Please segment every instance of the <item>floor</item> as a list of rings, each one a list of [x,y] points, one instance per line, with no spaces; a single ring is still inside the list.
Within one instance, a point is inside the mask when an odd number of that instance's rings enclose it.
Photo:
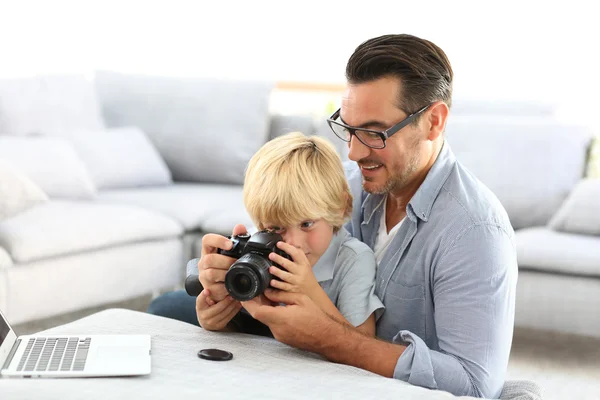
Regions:
[[[596,339],[523,329],[516,329],[514,338],[508,371],[508,379],[525,380],[533,380],[542,386],[545,400],[600,400],[600,339]],[[28,334],[73,321],[104,309],[114,307],[126,308],[140,311],[144,311],[151,300],[151,296],[145,296],[125,302],[89,309],[44,320],[32,322],[14,327],[17,334]]]

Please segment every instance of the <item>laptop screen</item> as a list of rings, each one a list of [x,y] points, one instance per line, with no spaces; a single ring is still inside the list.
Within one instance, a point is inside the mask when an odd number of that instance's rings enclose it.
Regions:
[[[4,318],[3,314],[0,311],[0,345],[1,347],[3,343],[11,329],[7,322]]]

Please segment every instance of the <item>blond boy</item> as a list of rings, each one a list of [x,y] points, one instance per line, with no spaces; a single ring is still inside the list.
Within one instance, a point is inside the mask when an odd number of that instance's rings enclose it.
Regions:
[[[300,133],[290,133],[267,142],[252,158],[247,167],[244,186],[244,202],[248,212],[258,229],[270,229],[282,235],[283,241],[278,243],[278,247],[290,255],[292,260],[286,259],[274,253],[269,254],[269,259],[285,268],[270,267],[270,273],[281,280],[271,280],[270,285],[279,290],[302,293],[308,296],[325,312],[335,318],[349,323],[372,337],[375,333],[375,311],[383,311],[383,305],[374,293],[376,262],[373,252],[367,245],[352,237],[342,226],[352,211],[352,198],[341,161],[332,144],[325,139],[316,136],[308,137]],[[200,324],[206,329],[217,330],[222,327],[211,323],[211,317],[217,310],[211,310],[215,305],[210,298],[210,294],[206,289],[197,299],[197,313]]]

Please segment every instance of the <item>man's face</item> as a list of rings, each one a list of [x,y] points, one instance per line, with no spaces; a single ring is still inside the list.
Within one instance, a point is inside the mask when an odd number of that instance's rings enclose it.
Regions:
[[[349,159],[358,163],[362,173],[364,190],[370,193],[379,194],[387,193],[391,191],[401,190],[409,184],[421,168],[426,156],[423,152],[424,135],[419,127],[410,124],[394,134],[391,138],[386,141],[386,147],[382,149],[373,149],[366,146],[353,136],[349,146]],[[399,96],[400,84],[398,78],[382,78],[371,82],[350,85],[343,96],[340,116],[344,123],[351,126],[383,131],[391,127],[409,115],[397,107],[397,100]]]

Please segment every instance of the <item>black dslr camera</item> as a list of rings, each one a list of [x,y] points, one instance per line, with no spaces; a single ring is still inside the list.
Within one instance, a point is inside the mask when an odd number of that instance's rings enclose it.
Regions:
[[[283,240],[282,236],[269,230],[264,230],[255,233],[251,236],[247,234],[236,235],[230,238],[233,243],[232,250],[225,250],[219,249],[217,253],[238,259],[231,266],[226,275],[225,280],[225,286],[231,296],[238,301],[247,301],[263,293],[265,289],[269,287],[271,279],[279,279],[269,273],[269,268],[272,264],[282,269],[282,267],[268,258],[269,254],[273,252],[292,261],[292,259],[287,253],[277,247],[276,243]]]

